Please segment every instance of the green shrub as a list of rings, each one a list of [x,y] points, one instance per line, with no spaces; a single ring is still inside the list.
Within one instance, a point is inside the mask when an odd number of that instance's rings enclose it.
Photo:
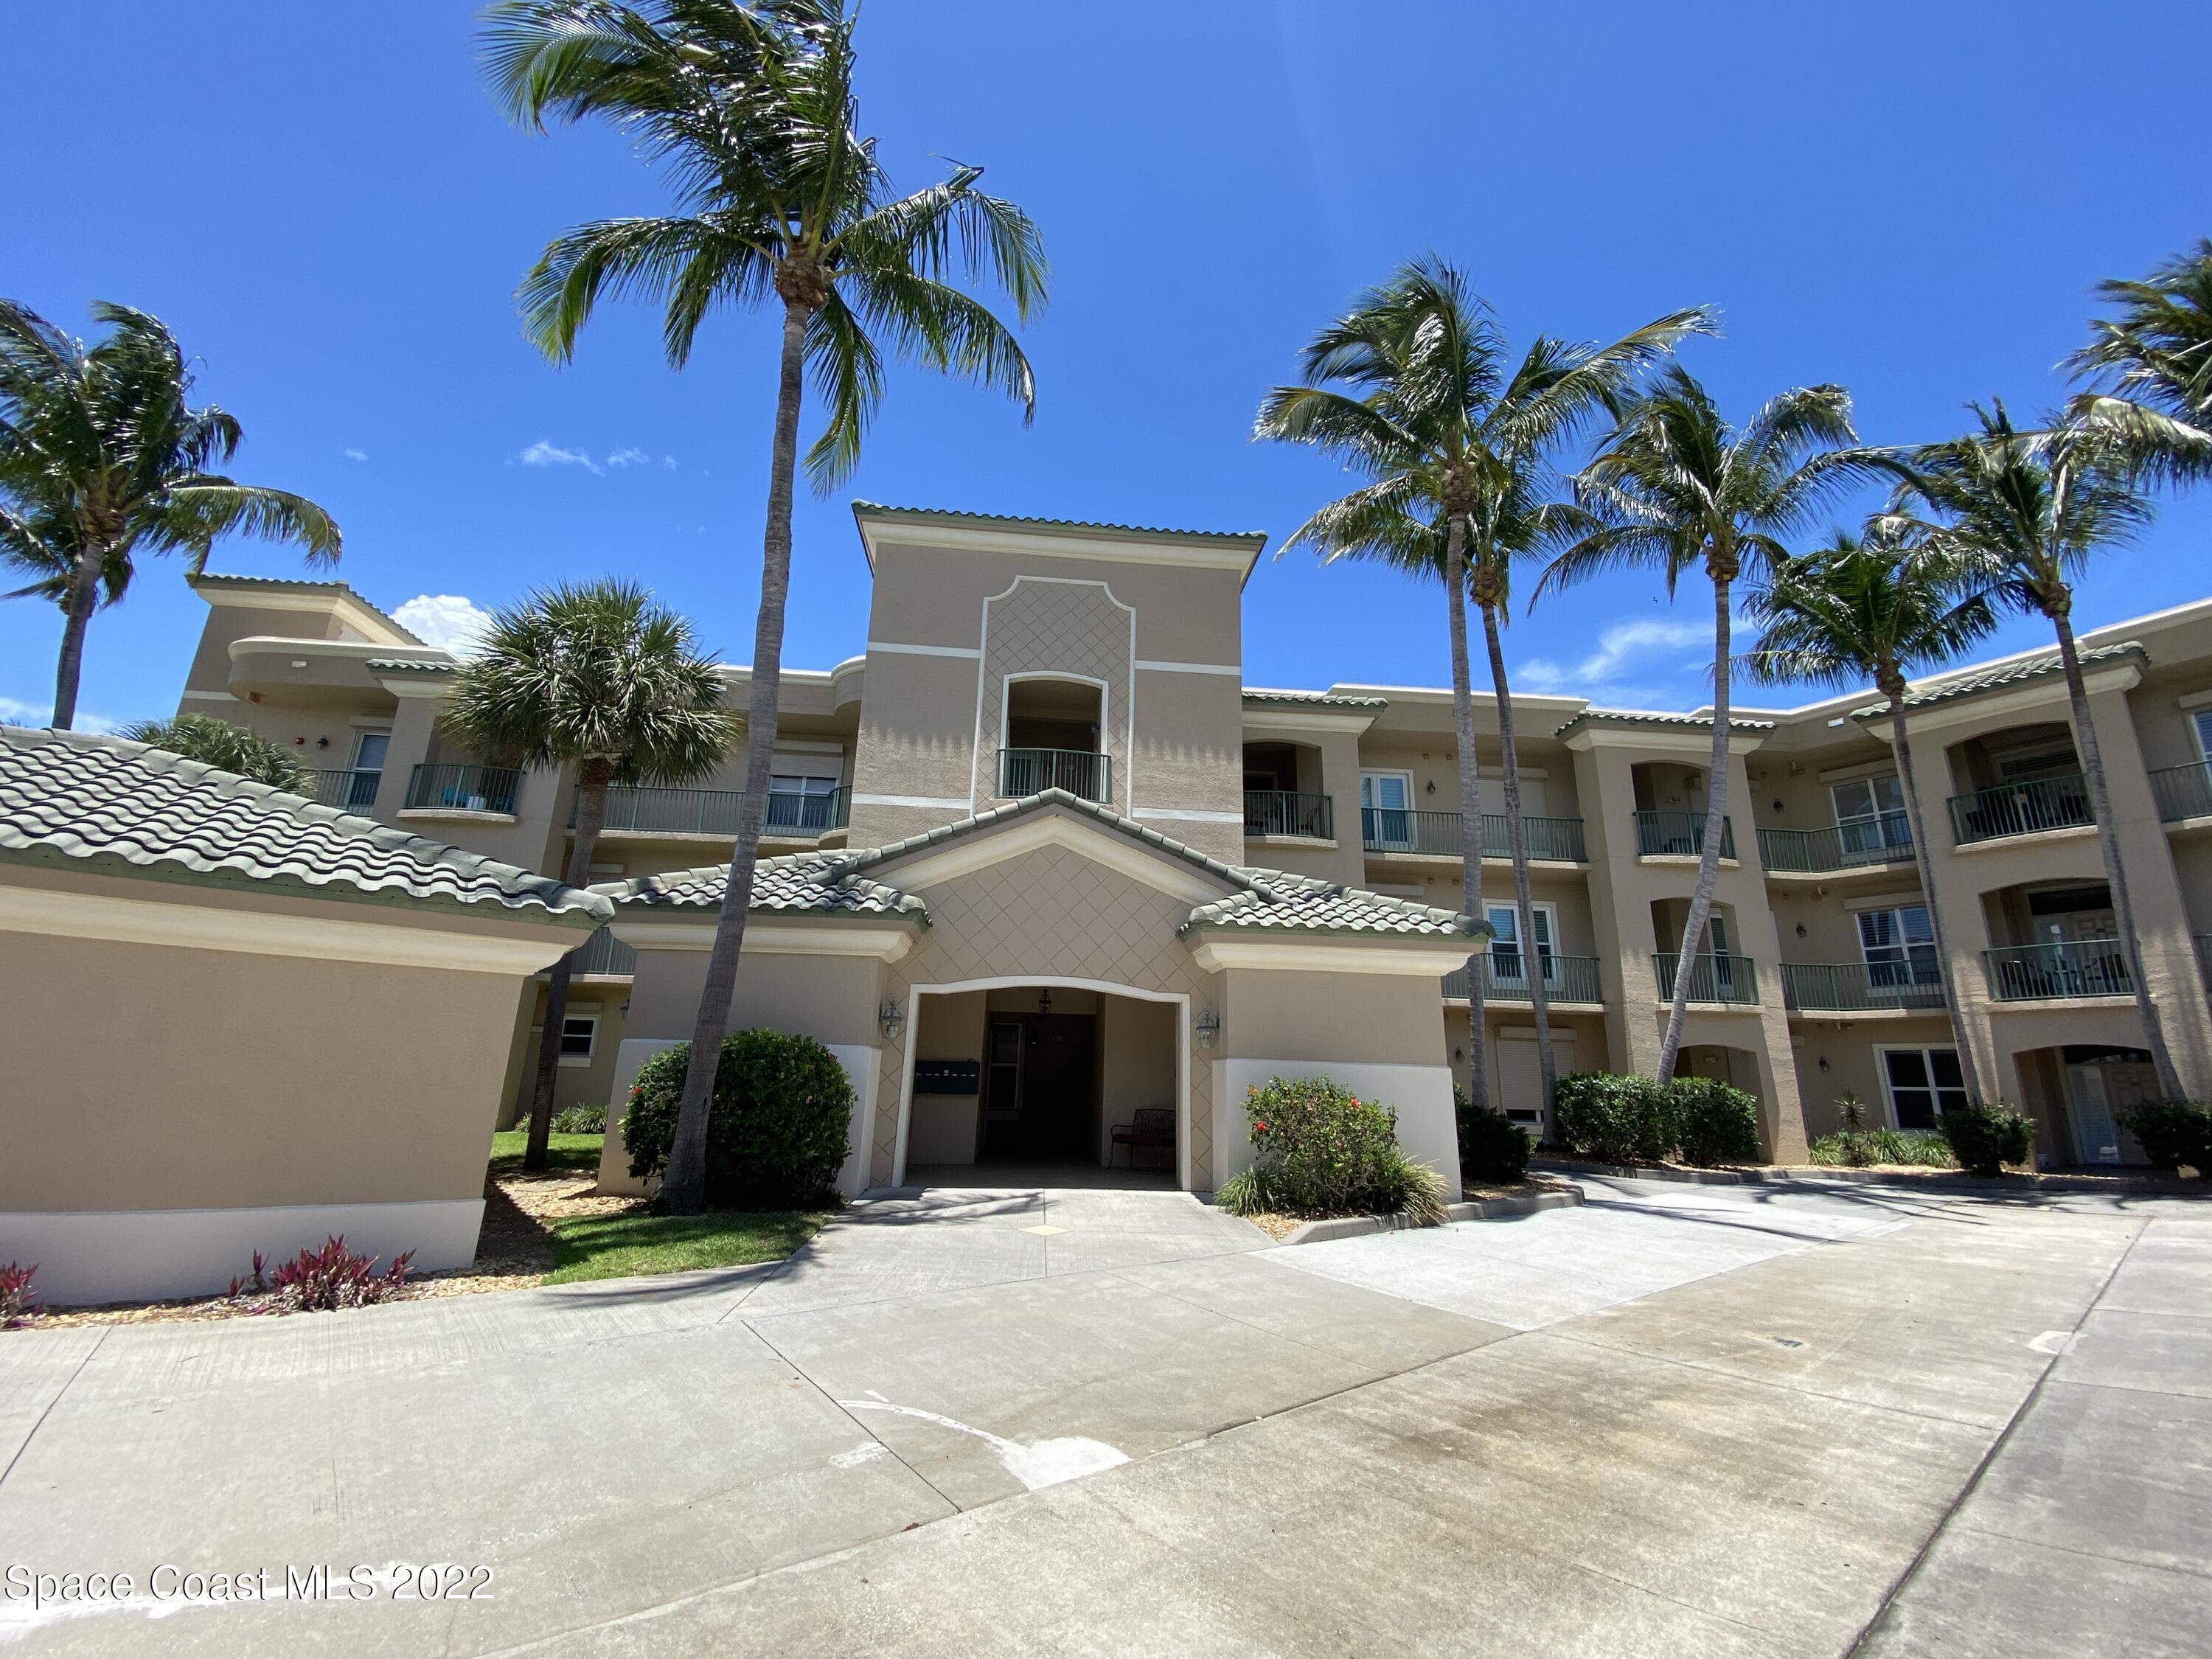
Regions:
[[[606,1127],[606,1107],[602,1104],[575,1104],[555,1115],[550,1121],[550,1132],[560,1133],[603,1133]]]
[[[1884,1128],[1847,1128],[1815,1140],[1810,1149],[1810,1161],[1816,1165],[1861,1167],[1875,1164],[1954,1168],[1957,1164],[1944,1137],[1936,1131],[1903,1130]]]
[[[292,749],[209,714],[182,714],[167,720],[138,722],[125,727],[120,735],[284,790],[313,797],[316,789],[316,776]]]
[[[1678,1151],[1684,1162],[1703,1167],[1757,1163],[1761,1158],[1757,1103],[1753,1096],[1718,1079],[1677,1076],[1669,1087]]]
[[[1397,1141],[1395,1113],[1378,1103],[1364,1102],[1326,1078],[1297,1080],[1277,1078],[1248,1091],[1246,1111],[1255,1155],[1255,1175],[1247,1183],[1224,1182],[1235,1200],[1287,1215],[1331,1216],[1407,1212],[1426,1223],[1444,1219],[1441,1179],[1435,1170],[1408,1159]]]
[[[1527,1133],[1502,1111],[1474,1106],[1455,1082],[1454,1093],[1459,1154],[1462,1179],[1498,1184],[1516,1183],[1525,1177],[1530,1144]]]
[[[1559,1139],[1574,1155],[1613,1164],[1658,1163],[1674,1151],[1677,1138],[1673,1102],[1654,1079],[1640,1076],[1583,1072],[1559,1079],[1554,1097],[1554,1121]]]
[[[1945,1110],[1938,1118],[1939,1129],[1960,1165],[1977,1176],[1999,1176],[2003,1164],[2025,1164],[2031,1154],[2034,1129],[2031,1120],[2000,1103],[1981,1107],[1967,1106]]]
[[[2142,1146],[2152,1165],[2169,1171],[2185,1164],[2195,1169],[2202,1178],[2212,1179],[2212,1107],[2193,1102],[2148,1102],[2124,1109],[2118,1115]]]
[[[833,1200],[834,1180],[847,1156],[854,1092],[844,1070],[824,1046],[809,1037],[756,1029],[732,1034],[722,1045],[709,1110],[706,1155],[706,1195],[712,1207],[764,1210],[804,1208]],[[672,1142],[690,1046],[680,1044],[647,1059],[633,1086],[621,1129],[633,1176],[656,1177],[665,1166]]]
[[[1229,1213],[1243,1216],[1276,1212],[1267,1180],[1257,1166],[1248,1166],[1222,1182],[1214,1194],[1215,1206]]]

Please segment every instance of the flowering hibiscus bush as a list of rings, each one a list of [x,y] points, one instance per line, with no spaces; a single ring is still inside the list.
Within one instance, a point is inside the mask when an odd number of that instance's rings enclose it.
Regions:
[[[1272,1212],[1306,1217],[1405,1212],[1430,1222],[1443,1220],[1442,1182],[1434,1170],[1409,1160],[1397,1141],[1395,1113],[1378,1102],[1364,1102],[1326,1078],[1295,1080],[1277,1078],[1249,1091],[1246,1109],[1255,1160],[1251,1168],[1224,1183],[1215,1201],[1234,1213]]]

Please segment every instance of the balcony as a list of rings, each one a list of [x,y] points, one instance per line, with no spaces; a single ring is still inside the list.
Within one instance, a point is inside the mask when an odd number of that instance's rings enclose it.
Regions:
[[[572,976],[633,977],[635,972],[636,950],[616,938],[609,928],[600,927],[574,954],[571,969]]]
[[[741,791],[615,786],[608,789],[603,832],[666,834],[734,842],[744,793]],[[847,826],[850,790],[842,787],[825,794],[771,791],[762,834],[768,837],[811,838]],[[575,826],[575,805],[573,795],[569,826]]]
[[[1543,957],[1543,977],[1548,1004],[1602,1004],[1597,957],[1550,955]],[[1532,990],[1518,952],[1491,951],[1482,956],[1486,1000],[1509,1002],[1531,1002]],[[1444,977],[1442,994],[1446,1000],[1465,1001],[1468,994],[1468,971],[1462,967]]]
[[[1781,967],[1786,1008],[1808,1012],[1863,1012],[1917,1009],[1940,1009],[1944,1007],[1942,985],[1935,968],[1901,963],[1820,964],[1784,963]]]
[[[1403,853],[1455,858],[1463,857],[1461,813],[1368,807],[1361,810],[1363,848],[1371,852]],[[1587,860],[1583,822],[1579,817],[1523,817],[1523,823],[1531,861],[1580,863]],[[1482,815],[1482,857],[1507,859],[1510,854],[1509,821],[1504,815]]]
[[[382,775],[380,769],[325,770],[313,771],[314,784],[308,797],[324,805],[350,812],[366,813],[373,807]]]
[[[1761,829],[1756,833],[1762,862],[1766,871],[1792,873],[1824,873],[1909,860],[1914,856],[1909,819],[1903,812],[1893,812],[1819,830]]]
[[[1671,810],[1639,810],[1634,812],[1638,856],[1703,856],[1706,814]],[[1724,817],[1720,857],[1734,860],[1736,856],[1731,820]]]
[[[1751,1005],[1759,1003],[1753,960],[1744,956],[1704,953],[1690,957],[1688,1000],[1692,1002]],[[1670,1003],[1674,994],[1680,954],[1669,952],[1653,954],[1658,1000]]]
[[[1053,749],[1010,748],[997,750],[997,795],[1008,798],[1025,798],[1055,787],[1091,801],[1103,803],[1111,799],[1111,757],[1102,753]]]
[[[2080,774],[1998,786],[1949,799],[1948,806],[1957,844],[1964,845],[2055,830],[2093,824],[2094,819],[2085,780]]]
[[[1334,840],[1333,801],[1328,795],[1288,792],[1247,790],[1244,795],[1244,832],[1247,836],[1292,836],[1326,840]]]
[[[2212,765],[2202,762],[2183,766],[2151,771],[2149,777],[2161,823],[2169,823],[2212,815]]]
[[[514,816],[522,775],[520,769],[468,764],[422,764],[413,767],[404,806],[410,811],[462,811]]]
[[[1990,999],[2001,1002],[2131,995],[2134,990],[2119,942],[2116,939],[1999,947],[1982,952]]]

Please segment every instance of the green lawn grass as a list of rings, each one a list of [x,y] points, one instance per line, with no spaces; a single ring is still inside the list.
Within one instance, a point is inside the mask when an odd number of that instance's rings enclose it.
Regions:
[[[556,1266],[542,1282],[550,1285],[592,1279],[738,1266],[782,1259],[809,1240],[820,1227],[820,1216],[799,1212],[711,1212],[699,1216],[665,1216],[641,1213],[561,1218],[551,1222]]]
[[[549,1137],[549,1170],[562,1171],[597,1171],[605,1138],[602,1134],[554,1133]],[[527,1139],[526,1129],[496,1132],[492,1138],[489,1167],[491,1175],[509,1175],[521,1172]]]

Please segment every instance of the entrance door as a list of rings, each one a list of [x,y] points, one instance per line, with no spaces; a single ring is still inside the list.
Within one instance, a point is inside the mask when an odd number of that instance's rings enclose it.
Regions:
[[[2116,1164],[2121,1161],[2117,1128],[2112,1116],[2103,1067],[2094,1065],[2073,1065],[2064,1067],[2069,1103],[2074,1114],[2081,1157],[2084,1164]]]
[[[1360,777],[1363,840],[1366,847],[1384,850],[1412,850],[1415,843],[1410,805],[1413,793],[1410,773],[1363,773]]]
[[[1025,1015],[992,1020],[992,1090],[988,1106],[983,1157],[995,1160],[1097,1163],[1095,1103],[1096,1017],[1090,1015]],[[1000,1059],[1009,1048],[1017,1057],[1010,1063]]]

